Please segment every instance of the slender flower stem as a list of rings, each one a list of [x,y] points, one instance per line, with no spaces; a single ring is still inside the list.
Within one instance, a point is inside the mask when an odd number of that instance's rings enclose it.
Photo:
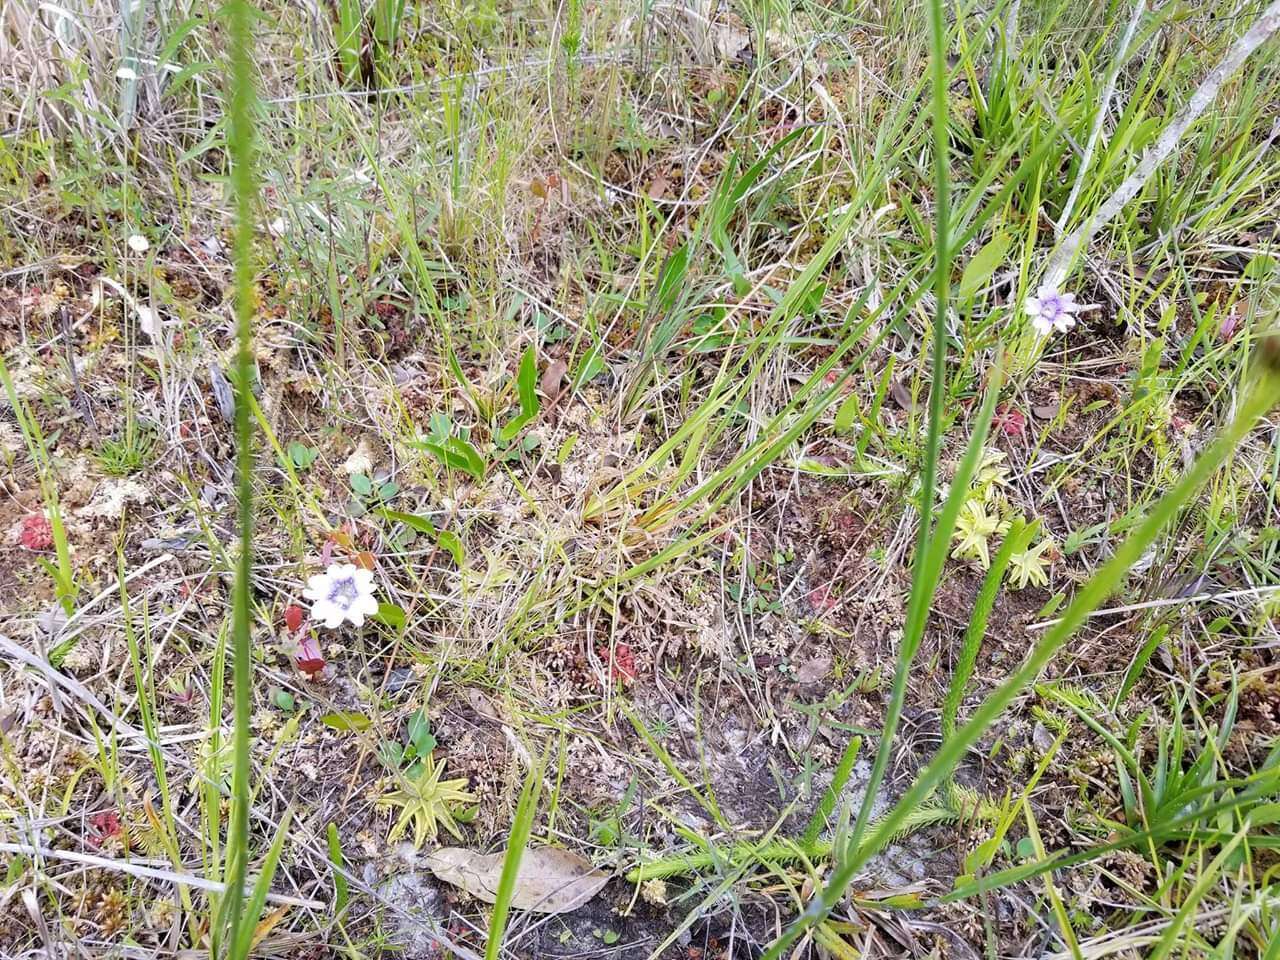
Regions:
[[[254,238],[254,211],[257,189],[254,167],[254,117],[256,97],[253,63],[252,11],[247,0],[229,0],[226,9],[230,43],[231,81],[228,138],[231,189],[235,208],[234,273],[237,350],[234,371],[236,393],[235,424],[240,546],[233,591],[234,715],[231,813],[227,846],[227,947],[234,951],[242,923],[252,923],[254,918],[244,916],[244,885],[249,851],[251,642],[250,637],[250,586],[252,570],[254,451],[251,406],[253,360],[251,351],[252,321],[255,309],[253,252]]]
[[[935,172],[935,312],[932,333],[932,355],[927,434],[920,490],[918,531],[912,571],[912,587],[906,624],[886,716],[871,774],[847,847],[855,850],[861,841],[888,764],[905,697],[906,685],[922,635],[931,589],[928,585],[930,544],[934,522],[933,513],[937,467],[941,443],[943,404],[946,392],[946,321],[950,289],[951,258],[950,193],[949,175],[946,28],[941,0],[931,0],[930,9],[934,168]]]

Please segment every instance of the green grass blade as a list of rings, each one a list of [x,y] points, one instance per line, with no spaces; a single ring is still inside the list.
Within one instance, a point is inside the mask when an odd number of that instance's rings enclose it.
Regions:
[[[253,947],[258,920],[262,913],[269,893],[272,879],[275,874],[292,819],[292,810],[288,809],[275,832],[274,838],[263,863],[262,871],[254,884],[251,892],[245,903],[241,924],[233,941],[232,957],[241,960],[248,957]],[[243,895],[242,891],[229,890],[228,895],[238,899]]]
[[[540,795],[542,778],[542,762],[531,765],[520,795],[508,841],[508,848],[504,861],[489,926],[484,960],[498,960],[521,863],[531,833]]]
[[[962,645],[961,654],[955,668],[942,706],[941,729],[944,739],[954,733],[959,707],[974,669],[988,619],[1010,560],[1014,554],[1026,549],[1039,528],[1038,520],[1027,524],[1020,519],[1014,521],[987,573],[976,599]]]
[[[347,879],[343,872],[345,868],[345,860],[336,824],[330,822],[327,828],[327,841],[329,858],[333,869],[334,899],[334,912],[340,914],[346,907],[349,895]]]

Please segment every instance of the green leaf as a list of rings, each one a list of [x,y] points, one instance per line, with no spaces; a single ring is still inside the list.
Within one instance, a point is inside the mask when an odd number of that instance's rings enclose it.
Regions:
[[[287,713],[292,713],[295,709],[295,700],[291,693],[282,689],[277,689],[274,694],[273,700],[277,708]]]
[[[601,344],[597,342],[584,354],[579,363],[573,379],[573,391],[577,390],[585,383],[605,370],[606,366],[603,356],[603,349]]]
[[[355,474],[351,476],[350,484],[353,491],[362,496],[369,496],[373,491],[372,481],[365,474]]]
[[[518,434],[520,430],[536,417],[540,408],[540,403],[537,393],[537,360],[535,348],[531,345],[525,350],[517,375],[516,383],[520,406],[520,413],[498,431],[497,438],[498,443],[505,446]]]
[[[379,509],[375,512],[387,520],[401,523],[417,532],[431,537],[439,547],[449,552],[459,567],[463,566],[465,555],[461,540],[454,534],[448,531],[439,531],[429,519],[418,515],[386,509]]]
[[[511,903],[515,890],[519,870],[532,829],[540,795],[543,762],[540,760],[530,766],[517,805],[510,832],[507,851],[503,863],[490,920],[485,955],[485,960],[499,960]]]
[[[327,828],[328,849],[329,857],[333,870],[333,878],[335,898],[333,906],[336,913],[341,913],[347,904],[348,898],[348,889],[347,880],[342,871],[344,867],[344,858],[336,825],[330,821]]]
[[[860,411],[860,405],[856,392],[851,392],[837,410],[834,421],[834,429],[837,434],[845,434],[851,430],[855,419]]]
[[[310,447],[298,441],[291,441],[287,448],[288,455],[293,464],[299,469],[307,469],[314,463],[319,453],[318,449]]]
[[[320,722],[333,729],[345,732],[359,732],[367,729],[372,725],[372,721],[366,714],[344,711],[334,711],[320,716]]]
[[[447,531],[440,531],[436,536],[436,541],[438,545],[449,553],[458,567],[463,567],[465,556],[464,549],[460,538],[454,533]]]
[[[410,719],[408,727],[408,735],[416,757],[424,757],[432,752],[437,745],[437,741],[431,731],[429,720],[425,708],[419,708]]]
[[[383,602],[378,604],[378,609],[373,618],[397,630],[403,629],[407,621],[405,611],[397,604]]]
[[[280,858],[286,838],[290,836],[290,828],[294,809],[290,806],[286,809],[270,846],[262,861],[259,874],[244,902],[239,925],[232,928],[232,949],[228,956],[236,958],[249,958],[259,919],[262,914]],[[229,891],[230,896],[239,896],[241,891]]]
[[[441,441],[411,441],[408,446],[430,452],[448,468],[462,470],[478,480],[483,479],[485,472],[485,462],[479,453],[470,442],[458,437],[450,436]]]
[[[965,267],[958,289],[958,296],[963,299],[972,296],[988,283],[1005,258],[1013,239],[1012,235],[1004,233],[996,233],[974,256]]]
[[[669,312],[684,287],[685,277],[690,258],[689,244],[685,243],[672,252],[663,267],[656,289],[655,299],[657,310],[663,313]]]
[[[539,401],[536,390],[537,384],[537,357],[535,347],[531,345],[526,350],[521,361],[517,376],[517,388],[522,416],[535,417],[539,409]]]
[[[382,484],[378,489],[378,497],[384,500],[389,500],[395,496],[399,491],[399,487],[397,483],[389,481]]]

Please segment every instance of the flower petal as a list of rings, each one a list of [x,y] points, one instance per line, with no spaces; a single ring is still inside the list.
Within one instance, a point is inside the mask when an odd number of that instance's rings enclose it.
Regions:
[[[364,594],[355,600],[349,609],[349,613],[358,613],[364,616],[373,616],[378,612],[379,606],[378,600],[371,594]]]
[[[352,608],[346,612],[346,618],[356,627],[362,627],[365,619],[365,615],[360,609]]]
[[[328,590],[327,578],[322,575],[315,575],[309,579],[306,587],[302,592],[302,596],[308,599],[316,600],[327,594]]]
[[[311,609],[312,618],[323,622],[328,626],[330,621],[336,616],[341,619],[343,612],[341,607],[327,599],[320,599],[315,602]]]
[[[374,582],[374,571],[363,568],[356,568],[353,575],[357,585],[361,588],[362,592],[367,589],[372,590]]]
[[[1024,309],[1026,313],[1034,317],[1039,315],[1041,307],[1040,300],[1036,297],[1028,297],[1024,302]]]

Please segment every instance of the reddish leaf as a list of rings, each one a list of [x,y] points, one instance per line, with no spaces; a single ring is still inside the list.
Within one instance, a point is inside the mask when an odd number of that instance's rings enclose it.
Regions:
[[[306,674],[312,679],[323,670],[327,662],[314,635],[306,634],[301,638],[298,651],[295,660],[299,670]]]
[[[48,519],[41,514],[33,514],[23,518],[19,539],[22,546],[29,550],[36,551],[44,551],[52,548],[54,544],[51,525]]]
[[[284,615],[284,619],[286,627],[290,632],[297,632],[302,626],[304,619],[304,612],[301,607],[296,604],[290,604],[285,608]]]
[[[1007,405],[1002,405],[996,409],[994,420],[996,426],[1009,436],[1021,436],[1025,433],[1026,417],[1019,411]]]
[[[610,673],[610,679],[614,681],[621,680],[626,683],[636,680],[637,672],[634,653],[628,644],[618,643],[611,653],[608,649],[601,649],[601,656],[609,659]]]
[[[837,599],[833,594],[829,585],[822,585],[811,590],[808,594],[808,601],[815,610],[822,612],[829,611],[835,608],[837,604]]]
[[[95,848],[100,848],[107,840],[120,837],[122,833],[121,821],[115,811],[102,811],[90,817],[89,824],[91,829],[86,838],[89,844]]]
[[[375,559],[372,553],[367,551],[362,551],[354,557],[354,564],[367,570],[374,570],[376,565]]]

